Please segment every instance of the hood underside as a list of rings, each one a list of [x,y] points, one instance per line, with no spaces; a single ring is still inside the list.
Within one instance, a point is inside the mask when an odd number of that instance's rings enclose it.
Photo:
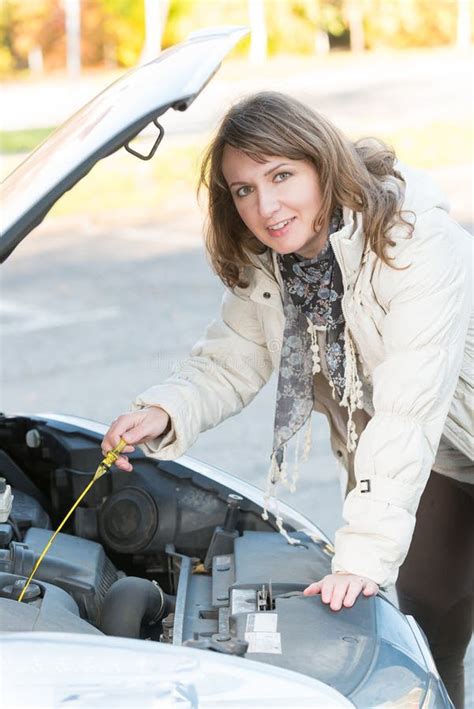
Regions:
[[[2,184],[1,193],[2,208],[0,220],[0,262],[4,261],[28,233],[38,225],[59,198],[85,176],[98,161],[125,146],[148,125],[154,121],[160,130],[158,142],[163,134],[156,120],[169,109],[184,111],[192,103],[215,73],[226,55],[247,32],[246,27],[224,27],[193,34],[187,41],[162,52],[158,58],[125,74],[88,103],[48,137]]]

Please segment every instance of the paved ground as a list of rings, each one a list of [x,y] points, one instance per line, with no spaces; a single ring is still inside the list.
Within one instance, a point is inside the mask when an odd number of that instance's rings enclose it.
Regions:
[[[164,222],[89,220],[86,215],[74,220],[48,220],[19,248],[2,269],[2,352],[3,366],[2,409],[8,411],[49,411],[72,413],[107,422],[125,409],[137,392],[167,376],[218,310],[221,288],[204,259],[199,234],[200,217],[197,209],[187,202]],[[375,63],[370,57],[361,57],[345,68],[336,61],[320,72],[316,63],[309,69],[287,66],[283,72],[255,72],[251,79],[240,75],[236,83],[222,80],[211,83],[206,101],[198,99],[187,117],[192,130],[206,130],[231,97],[265,85],[291,90],[322,109],[346,129],[367,123],[367,133],[375,130],[372,126],[419,125],[423,121],[470,114],[467,64],[458,55],[442,53],[436,56],[419,55],[417,61]],[[202,435],[190,453],[263,486],[271,443],[275,386],[273,379],[241,415]],[[330,454],[325,421],[314,415],[315,439],[312,456],[302,472],[299,490],[293,495],[283,495],[332,536],[341,521],[337,465]],[[57,98],[63,86],[34,87],[28,95],[18,87],[4,87],[2,114],[4,127],[28,125],[32,117],[46,125],[57,122],[59,115]],[[472,227],[472,171],[467,148],[466,164],[436,169],[433,174],[450,196],[457,219]],[[169,120],[169,130],[177,134],[185,130],[186,115],[174,114]],[[93,81],[85,82],[85,88],[67,94],[82,98],[96,86]],[[472,647],[467,663],[474,677],[474,664]],[[472,707],[472,684],[467,695]]]

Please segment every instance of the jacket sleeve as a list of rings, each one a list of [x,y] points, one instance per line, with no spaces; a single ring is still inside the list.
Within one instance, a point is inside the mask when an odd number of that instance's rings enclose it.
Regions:
[[[379,263],[381,290],[388,311],[381,325],[384,357],[373,373],[373,403],[375,414],[360,437],[355,457],[356,486],[346,498],[343,514],[346,525],[337,532],[332,571],[346,571],[371,578],[383,587],[394,583],[411,541],[418,503],[429,476],[460,371],[470,313],[470,237],[441,210],[432,210],[418,219],[413,236],[396,248],[393,265],[404,270],[396,270]]]
[[[272,370],[271,360],[257,312],[258,305],[251,300],[243,299],[226,290],[222,300],[221,319],[212,322],[207,329],[204,338],[197,342],[187,359],[179,363],[173,375],[162,384],[151,387],[137,397],[131,408],[136,410],[149,406],[160,406],[170,415],[172,429],[165,435],[142,446],[147,453],[163,460],[175,459],[184,453],[195,441],[199,433],[214,427],[229,417],[237,413],[250,402],[270,377]]]

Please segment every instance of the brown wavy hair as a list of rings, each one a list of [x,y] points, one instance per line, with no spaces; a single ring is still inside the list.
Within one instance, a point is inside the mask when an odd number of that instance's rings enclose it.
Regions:
[[[249,230],[240,218],[222,172],[222,156],[226,145],[236,148],[257,161],[263,162],[267,156],[279,156],[294,160],[305,160],[311,162],[318,172],[323,198],[323,209],[315,218],[315,223],[326,223],[337,204],[363,214],[366,241],[381,260],[390,266],[386,248],[395,244],[389,237],[390,227],[397,222],[403,222],[410,228],[400,214],[404,180],[394,167],[396,157],[393,150],[377,139],[367,138],[353,143],[325,117],[292,97],[278,92],[260,92],[240,100],[226,113],[202,160],[198,192],[204,187],[208,190],[208,216],[205,234],[207,250],[214,270],[229,288],[248,286],[248,267],[254,265],[250,254],[261,254],[268,249]]]

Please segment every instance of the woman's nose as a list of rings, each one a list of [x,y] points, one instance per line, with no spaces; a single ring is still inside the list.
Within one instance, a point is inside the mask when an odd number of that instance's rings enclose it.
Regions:
[[[280,206],[279,202],[275,194],[273,194],[271,190],[260,190],[258,198],[258,203],[260,215],[264,218],[269,218],[279,210]]]

